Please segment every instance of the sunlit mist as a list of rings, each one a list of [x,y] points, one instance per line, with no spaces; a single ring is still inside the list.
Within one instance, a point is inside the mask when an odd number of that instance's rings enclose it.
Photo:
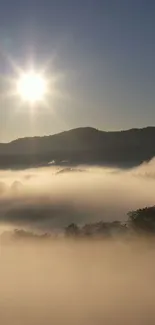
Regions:
[[[130,240],[110,237],[103,240],[90,240],[90,238],[75,241],[62,235],[61,229],[73,222],[80,226],[84,224],[96,221],[126,220],[128,211],[137,208],[154,204],[155,170],[155,159],[131,170],[83,166],[68,168],[57,166],[46,167],[23,170],[0,170],[0,255],[1,259],[0,276],[0,301],[1,323],[5,325],[39,325],[43,324],[48,325],[52,324],[59,325],[103,325],[131,325],[155,324],[155,293],[154,289],[155,281],[154,277],[155,269],[155,242],[151,240],[147,242],[141,237]],[[13,241],[11,236],[12,228],[31,230],[38,234],[55,230],[59,233],[58,237],[43,237],[39,236],[34,241],[27,236]]]
[[[73,222],[79,225],[94,222],[102,221],[126,220],[128,211],[137,209],[141,207],[150,206],[154,205],[154,197],[155,177],[154,173],[155,161],[154,159],[149,163],[130,170],[125,170],[109,168],[92,167],[86,166],[75,168],[66,168],[55,166],[30,169],[21,171],[17,170],[12,171],[6,170],[0,170],[0,233],[1,231],[1,226],[24,227],[32,228],[36,230],[49,231],[55,228],[61,228],[68,225]]]

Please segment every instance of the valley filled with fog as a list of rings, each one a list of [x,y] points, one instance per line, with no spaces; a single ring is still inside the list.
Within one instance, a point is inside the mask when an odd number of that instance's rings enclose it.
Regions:
[[[155,161],[153,158],[150,162],[141,164],[141,166],[130,169],[119,169],[104,167],[92,167],[88,166],[68,167],[46,167],[23,170],[0,170],[0,229],[21,228],[26,228],[41,231],[50,231],[54,229],[60,229],[74,222],[78,225],[82,225],[86,223],[102,221],[112,221],[116,220],[125,221],[129,211],[148,206],[154,206],[154,201],[155,171],[154,173]]]
[[[13,244],[12,246],[2,247],[0,258],[1,263],[0,272],[0,308],[1,322],[5,325],[28,324],[32,325],[45,324],[79,324],[83,325],[104,324],[108,325],[119,324],[136,324],[134,325],[154,324],[155,320],[154,310],[155,306],[154,278],[155,266],[154,260],[155,256],[155,247],[148,248],[142,240],[138,242],[128,243],[105,241],[88,242],[66,241],[58,241],[51,243],[31,243]]]
[[[68,324],[94,325],[133,324],[154,324],[155,320],[154,310],[155,306],[154,278],[155,266],[154,260],[155,256],[155,240],[135,236],[129,241],[118,237],[93,240],[86,238],[78,240],[61,236],[55,239],[47,238],[42,242],[42,234],[56,232],[62,234],[65,227],[73,223],[81,227],[87,223],[120,221],[126,223],[128,211],[154,205],[154,197],[155,177],[154,168],[155,164],[154,160],[132,169],[119,169],[84,166],[72,167],[53,167],[22,170],[12,170],[0,171],[0,239],[6,232],[11,232],[15,229],[38,234],[37,241],[26,239],[19,240],[6,243],[0,240],[0,317],[3,325]]]

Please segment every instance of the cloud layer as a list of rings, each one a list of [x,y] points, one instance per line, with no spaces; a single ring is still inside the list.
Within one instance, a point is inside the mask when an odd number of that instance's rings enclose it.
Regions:
[[[143,325],[155,323],[155,293],[154,289],[155,281],[154,277],[155,269],[155,249],[149,250],[140,242],[128,245],[124,244],[108,242],[82,242],[78,243],[61,241],[43,245],[23,245],[7,247],[2,247],[0,259],[1,263],[0,289],[0,307],[1,321],[3,325],[12,325],[23,324],[36,325],[40,324],[73,325],[71,324],[91,325],[95,324],[116,325]]]
[[[65,226],[72,222],[82,225],[87,222],[93,222],[101,220],[125,220],[128,211],[134,209],[155,204],[154,190],[155,182],[155,162],[153,159],[151,162],[130,170],[125,170],[108,168],[92,167],[66,168],[55,167],[41,168],[22,171],[0,171],[0,223],[2,226],[6,225],[16,227],[30,227],[45,230],[49,230],[55,227],[57,228]]]
[[[15,325],[19,324],[28,325],[49,324],[64,325],[99,325],[103,324],[108,325],[143,325],[155,323],[155,293],[154,289],[155,281],[154,277],[155,269],[155,251],[153,241],[148,245],[140,239],[130,242],[112,240],[92,241],[82,241],[62,240],[51,240],[32,242],[27,239],[25,244],[24,239],[18,243],[12,242],[10,246],[1,243],[0,252],[0,314],[3,325]],[[1,229],[12,227],[32,228],[38,230],[52,229],[52,227],[62,227],[73,221],[79,224],[99,220],[125,220],[127,211],[142,206],[154,204],[154,189],[155,183],[153,167],[154,161],[129,171],[104,168],[95,168],[61,169],[53,167],[21,171],[0,171],[0,217]]]

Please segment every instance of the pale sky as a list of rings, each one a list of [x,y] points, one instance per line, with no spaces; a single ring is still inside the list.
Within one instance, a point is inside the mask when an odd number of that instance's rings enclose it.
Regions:
[[[135,127],[141,127],[155,124],[155,67],[154,63],[155,53],[155,2],[150,0],[44,0],[1,0],[0,17],[0,71],[1,75],[0,84],[1,95],[0,112],[0,141],[9,141],[15,138],[27,136],[51,134],[76,127],[83,126],[92,126],[104,130],[117,130]],[[55,85],[56,91],[51,90],[51,96],[46,99],[47,105],[38,104],[32,113],[28,104],[21,105],[20,99],[6,96],[11,89],[7,79],[15,77],[10,59],[25,70],[32,61],[37,71],[48,64],[47,73],[48,77],[57,78]]]

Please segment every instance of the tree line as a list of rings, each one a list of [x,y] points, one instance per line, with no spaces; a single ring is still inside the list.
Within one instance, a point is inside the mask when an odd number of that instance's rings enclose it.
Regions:
[[[77,224],[73,223],[69,225],[64,229],[63,233],[65,237],[70,238],[84,238],[101,237],[106,238],[119,235],[120,236],[124,236],[130,234],[155,235],[155,206],[147,207],[133,211],[128,212],[127,217],[128,215],[126,222],[117,221],[107,222],[103,221],[92,223],[86,224],[83,226],[78,226]],[[43,240],[59,236],[53,231],[49,233],[39,234],[33,233],[33,232],[21,229],[16,229],[12,232],[5,232],[1,235],[1,239],[6,239],[11,237],[11,238],[16,240],[21,239],[41,239]]]

